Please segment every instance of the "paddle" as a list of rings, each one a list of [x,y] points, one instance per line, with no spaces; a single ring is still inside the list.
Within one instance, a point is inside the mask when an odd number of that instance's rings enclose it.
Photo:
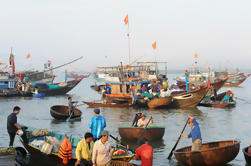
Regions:
[[[176,143],[172,149],[168,157],[169,161],[170,160],[173,154],[173,152],[176,148],[176,147],[178,144],[182,134],[183,134],[184,131],[188,123],[189,119],[187,119],[185,126],[183,128],[183,130],[182,130],[178,139],[176,142]]]
[[[152,120],[152,116],[151,116],[147,124],[144,129],[144,130],[139,138],[138,137],[137,144],[141,143],[140,142],[140,139],[141,141],[144,136],[144,134],[151,120]]]
[[[119,140],[110,134],[110,137],[116,141],[117,143],[118,144],[119,144],[125,148],[127,149],[126,147],[128,147],[122,144],[121,143]],[[129,150],[134,153],[135,153],[135,151],[131,149],[128,149]]]
[[[77,108],[77,103],[79,102],[76,102],[76,105],[73,107],[74,109],[71,113],[70,116],[66,119],[67,123],[71,118],[73,114],[75,109],[76,106]]]

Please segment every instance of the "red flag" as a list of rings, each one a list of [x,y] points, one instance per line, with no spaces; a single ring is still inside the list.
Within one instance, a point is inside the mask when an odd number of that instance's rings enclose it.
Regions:
[[[194,55],[194,58],[198,58],[198,54],[196,52]]]
[[[156,40],[152,45],[153,49],[156,50]]]
[[[26,57],[28,59],[29,59],[31,55],[30,54],[29,52]]]
[[[128,14],[127,14],[124,20],[124,23],[127,24],[128,24]]]
[[[129,33],[127,33],[127,37],[129,37]]]
[[[105,56],[104,55],[105,59],[109,58],[106,56]]]

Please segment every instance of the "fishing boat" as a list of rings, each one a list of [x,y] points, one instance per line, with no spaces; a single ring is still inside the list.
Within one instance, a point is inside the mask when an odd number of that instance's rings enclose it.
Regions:
[[[200,89],[188,92],[186,92],[179,94],[172,95],[173,100],[172,105],[174,107],[182,108],[187,107],[194,107],[198,105],[205,96],[207,93],[209,89],[209,86],[205,86],[207,87],[201,87]]]
[[[208,93],[211,94],[215,93],[214,92],[214,90],[215,88],[216,92],[220,90],[219,89],[223,87],[226,83],[229,78],[227,77],[223,79],[221,79],[215,80],[215,81],[211,83],[211,88],[210,88]],[[194,87],[204,86],[208,84],[208,82],[189,82],[189,89],[192,89]],[[178,82],[177,80],[177,85],[182,89],[186,90],[186,82],[181,80],[179,80]]]
[[[151,100],[147,103],[148,108],[152,109],[157,108],[161,108],[165,107],[165,108],[170,106],[172,102],[172,98],[171,96],[169,97],[163,97],[155,98]]]
[[[234,107],[236,105],[236,101],[232,101],[234,102],[224,103],[226,102],[218,103],[199,103],[198,106],[210,107],[217,108],[225,108],[229,107],[227,108]]]
[[[32,136],[30,133],[36,129],[31,127],[25,127],[28,128],[24,130],[24,133],[20,139],[22,143],[25,148],[31,155],[34,160],[38,163],[42,165],[51,166],[64,166],[63,162],[62,164],[62,159],[58,157],[58,153],[57,152],[53,152],[48,154],[43,153],[41,150],[40,146],[33,145],[32,143],[35,139],[43,141],[46,137],[50,136],[56,138],[60,143],[66,136],[66,135],[59,134],[54,132],[50,132],[46,135],[41,136],[37,137]],[[110,165],[127,166],[131,166],[135,164],[127,163],[134,157],[134,153],[130,152],[131,151],[126,151],[126,153],[112,157],[112,164]],[[72,137],[67,136],[68,140],[69,139],[72,145],[72,157],[68,162],[68,166],[74,166],[76,161],[75,149],[80,139]]]
[[[141,136],[144,131],[144,128],[140,127],[119,127],[119,135],[120,135],[122,139],[129,140],[136,140]],[[159,140],[163,138],[165,131],[165,127],[161,126],[148,126],[144,134],[144,137],[148,138],[151,141]]]
[[[245,159],[247,163],[247,164],[251,164],[251,154],[248,153],[248,150],[249,146],[244,148],[243,147],[242,151],[244,155]]]
[[[61,95],[65,95],[67,93],[80,83],[80,81],[85,77],[80,77],[80,78],[72,80],[73,81],[69,81],[65,83],[64,82],[52,84],[39,83],[35,85],[34,89],[37,89],[37,92],[40,93],[45,94],[45,96]]]
[[[184,165],[193,166],[208,166],[219,165],[223,165],[231,161],[238,155],[240,147],[240,141],[234,140],[228,140],[230,141],[225,141],[211,142],[203,144],[202,145],[202,149],[199,151],[191,151],[191,146],[186,147],[175,150],[174,154],[177,161]]]
[[[233,102],[228,102],[228,103],[223,101],[226,94],[226,92],[223,92],[221,93],[216,96],[207,96],[197,105],[200,106],[208,107],[219,108],[225,108],[229,107],[227,108],[234,107],[236,104],[236,100],[231,101]]]
[[[105,104],[101,103],[91,102],[87,102],[83,101],[83,103],[84,103],[90,107],[92,108],[99,107],[121,107],[119,108],[126,107],[130,107],[133,105],[128,103],[123,104],[113,103],[103,103]]]
[[[223,85],[226,87],[236,87],[243,83],[248,77],[246,77],[236,80],[228,81]]]
[[[70,115],[68,106],[58,105],[54,105],[56,106],[52,106],[50,109],[50,112],[51,116],[55,118],[56,119],[61,120],[65,120],[70,117],[68,116]],[[79,109],[75,108],[74,110],[74,114],[71,117],[71,119],[77,118],[81,117],[82,113]]]

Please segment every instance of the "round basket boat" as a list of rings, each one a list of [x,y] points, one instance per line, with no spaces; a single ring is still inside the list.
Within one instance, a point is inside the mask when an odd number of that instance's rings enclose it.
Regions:
[[[228,140],[230,141],[225,141],[211,142],[203,144],[202,145],[202,150],[198,151],[191,151],[191,146],[182,148],[174,151],[175,158],[181,163],[184,165],[195,166],[208,166],[219,165],[223,165],[231,161],[236,157],[239,152],[240,146],[240,141],[234,140]]]
[[[248,148],[250,147],[246,147],[242,149],[245,159],[248,165],[249,164],[250,166],[251,162],[251,154],[248,153]]]
[[[144,130],[144,128],[140,127],[120,127],[119,129],[119,133],[121,137],[122,138],[126,140],[137,140],[142,134]],[[149,126],[146,130],[144,134],[144,138],[145,137],[151,141],[159,140],[163,138],[165,131],[165,127],[159,126]]]
[[[62,120],[67,120],[65,119],[69,118],[69,110],[68,106],[60,105],[54,105],[56,106],[52,106],[50,109],[50,112],[51,116],[55,118],[55,119]],[[71,118],[71,119],[81,117],[82,113],[79,109],[75,108],[74,113]]]

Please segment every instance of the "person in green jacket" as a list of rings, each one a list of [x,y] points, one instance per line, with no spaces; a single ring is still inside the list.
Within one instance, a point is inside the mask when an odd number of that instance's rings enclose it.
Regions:
[[[76,155],[77,161],[75,162],[75,166],[92,166],[92,156],[94,144],[93,140],[93,136],[90,132],[86,132],[88,133],[85,133],[85,138],[80,141],[77,146],[76,151]]]

